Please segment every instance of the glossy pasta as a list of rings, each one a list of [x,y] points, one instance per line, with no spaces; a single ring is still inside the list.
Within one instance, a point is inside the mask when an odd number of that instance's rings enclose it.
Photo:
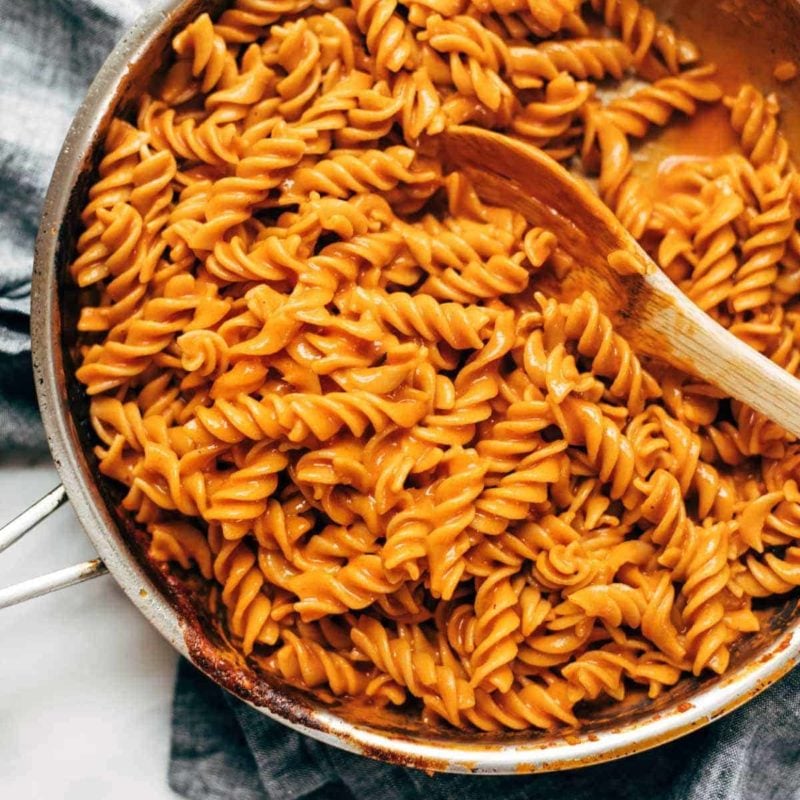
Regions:
[[[726,97],[696,49],[634,0],[493,2],[489,0],[238,0],[215,21],[204,14],[174,37],[174,61],[141,99],[137,117],[112,121],[70,272],[82,293],[80,379],[90,397],[99,470],[127,489],[122,505],[150,535],[152,558],[198,572],[210,583],[209,608],[252,663],[320,695],[419,708],[427,721],[483,730],[576,727],[592,701],[620,701],[637,685],[654,698],[687,674],[726,671],[734,643],[760,626],[752,602],[800,586],[800,444],[760,415],[656,360],[639,358],[588,293],[565,303],[547,294],[548,277],[570,268],[555,236],[503,208],[485,205],[463,174],[443,168],[435,137],[451,123],[479,124],[525,140],[596,179],[598,192],[686,294],[743,340],[793,373],[800,371],[800,205],[800,181],[781,130],[778,100],[749,85]],[[653,191],[633,153],[672,124],[714,106],[728,117],[731,152],[672,160]],[[619,96],[597,87],[624,81],[634,85]]]

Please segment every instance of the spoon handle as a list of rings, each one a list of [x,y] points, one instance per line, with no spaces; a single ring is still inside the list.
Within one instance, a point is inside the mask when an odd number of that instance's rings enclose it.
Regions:
[[[790,433],[800,436],[800,381],[731,334],[688,299],[654,263],[612,212],[589,190],[588,186],[539,149],[495,133],[468,126],[452,126],[443,135],[445,158],[470,178],[481,199],[516,210],[532,224],[548,228],[556,234],[560,248],[572,258],[572,264],[546,289],[566,301],[588,290],[637,352],[655,356],[702,379],[771,419]],[[633,269],[619,270],[608,263],[619,253],[629,254]]]
[[[740,340],[693,304],[660,270],[643,276],[643,287],[635,319],[628,321],[626,336],[633,336],[637,350],[660,358],[693,374],[764,415],[792,434],[800,437],[800,381],[774,362]]]

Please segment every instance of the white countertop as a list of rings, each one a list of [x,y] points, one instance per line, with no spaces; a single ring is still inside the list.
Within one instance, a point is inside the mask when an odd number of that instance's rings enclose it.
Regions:
[[[105,576],[0,612],[0,796],[5,800],[56,798],[60,800],[96,800],[138,798],[157,800],[178,797],[167,786],[171,702],[177,655],[130,603],[110,576]],[[70,507],[66,505],[0,556],[0,587],[93,557],[93,550]],[[50,463],[35,464],[0,464],[0,525],[8,521],[60,481]]]

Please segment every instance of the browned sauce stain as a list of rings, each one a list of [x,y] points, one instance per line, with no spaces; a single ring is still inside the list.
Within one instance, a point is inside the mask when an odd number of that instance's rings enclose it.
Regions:
[[[690,710],[694,708],[693,704],[687,701],[679,703],[676,707],[676,712],[683,713]]]

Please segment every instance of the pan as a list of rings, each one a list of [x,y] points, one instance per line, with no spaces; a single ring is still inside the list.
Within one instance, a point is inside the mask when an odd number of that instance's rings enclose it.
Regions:
[[[734,654],[730,670],[722,677],[687,678],[655,701],[634,693],[624,702],[593,709],[580,732],[481,733],[425,726],[402,711],[373,711],[345,701],[329,703],[287,685],[276,676],[265,674],[236,651],[215,619],[208,617],[198,577],[163,568],[147,558],[145,538],[121,508],[118,489],[98,479],[85,394],[74,378],[78,296],[66,273],[78,234],[79,216],[99,158],[99,145],[114,113],[124,113],[151,75],[162,66],[172,35],[200,12],[216,12],[220,3],[194,0],[167,0],[137,22],[115,49],[96,78],[65,140],[47,195],[36,247],[32,294],[32,347],[37,393],[52,455],[63,483],[0,531],[0,551],[14,543],[49,513],[69,499],[99,557],[0,591],[0,608],[109,572],[131,600],[177,651],[218,684],[275,720],[328,744],[385,761],[431,771],[497,774],[562,770],[610,760],[648,749],[697,729],[743,704],[790,670],[800,660],[800,614],[797,597],[784,598],[765,609],[761,633],[747,640]],[[779,52],[799,58],[800,5],[794,0],[762,2],[673,0],[656,4],[657,12],[697,41],[711,60],[746,52]],[[771,67],[756,58],[731,70],[737,80],[768,81]],[[788,130],[800,130],[792,97],[783,97]],[[714,34],[709,35],[708,19],[713,19]]]

